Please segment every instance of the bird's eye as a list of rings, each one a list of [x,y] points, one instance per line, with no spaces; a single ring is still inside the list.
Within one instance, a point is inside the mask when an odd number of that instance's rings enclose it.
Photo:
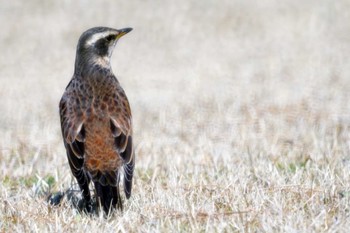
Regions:
[[[110,42],[115,39],[115,36],[114,35],[110,35],[105,38],[108,42]]]

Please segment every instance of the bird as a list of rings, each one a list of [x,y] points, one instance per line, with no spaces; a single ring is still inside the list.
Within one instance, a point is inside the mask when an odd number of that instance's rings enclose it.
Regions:
[[[112,70],[110,60],[115,46],[120,38],[130,32],[132,28],[115,29],[107,27],[93,27],[82,33],[77,44],[74,72],[73,76],[67,86],[59,103],[59,111],[62,135],[71,172],[77,181],[81,191],[84,210],[90,213],[94,210],[94,204],[97,209],[103,208],[104,213],[108,214],[115,209],[123,209],[122,200],[120,194],[120,180],[123,179],[124,194],[128,200],[131,195],[132,184],[135,162],[135,155],[133,147],[133,136],[131,108],[126,94]],[[93,183],[96,201],[94,203],[89,187],[91,182]]]

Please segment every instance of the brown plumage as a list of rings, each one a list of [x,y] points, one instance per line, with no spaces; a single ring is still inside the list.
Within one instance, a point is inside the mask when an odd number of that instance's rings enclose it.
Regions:
[[[60,102],[59,109],[61,121],[61,126],[64,144],[66,148],[69,165],[73,174],[77,180],[83,195],[86,209],[89,213],[92,209],[91,197],[88,184],[93,180],[98,205],[101,205],[106,213],[117,206],[122,210],[122,204],[119,192],[119,180],[123,170],[124,190],[126,197],[130,198],[134,166],[134,157],[132,139],[132,118],[129,103],[124,91],[111,70],[110,59],[113,49],[119,38],[133,29],[127,28],[119,30],[103,27],[97,27],[88,30],[82,34],[78,42],[74,75],[67,87]]]

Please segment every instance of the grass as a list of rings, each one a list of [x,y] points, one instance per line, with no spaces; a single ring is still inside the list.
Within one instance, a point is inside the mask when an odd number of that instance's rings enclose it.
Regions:
[[[0,35],[2,54],[0,58],[0,170],[0,232],[80,232],[85,231],[104,232],[347,232],[350,226],[349,207],[350,195],[350,78],[349,2],[345,1],[264,1],[208,1],[154,2],[134,1],[126,3],[105,1],[93,2],[43,2],[35,1],[13,1],[1,4],[0,24],[6,33]],[[81,32],[97,24],[120,28],[130,26],[135,30],[119,41],[112,59],[112,65],[129,98],[132,107],[137,160],[132,198],[126,201],[124,212],[118,212],[106,219],[101,216],[90,217],[80,213],[70,206],[66,198],[58,208],[47,205],[47,195],[77,187],[68,166],[59,126],[58,102],[72,74],[77,40]]]

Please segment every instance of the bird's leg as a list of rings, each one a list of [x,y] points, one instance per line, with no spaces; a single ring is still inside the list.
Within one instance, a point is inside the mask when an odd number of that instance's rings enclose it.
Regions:
[[[95,194],[96,200],[97,210],[100,210],[103,205],[104,201],[103,199],[103,195],[102,186],[98,183],[94,183],[95,190]]]

